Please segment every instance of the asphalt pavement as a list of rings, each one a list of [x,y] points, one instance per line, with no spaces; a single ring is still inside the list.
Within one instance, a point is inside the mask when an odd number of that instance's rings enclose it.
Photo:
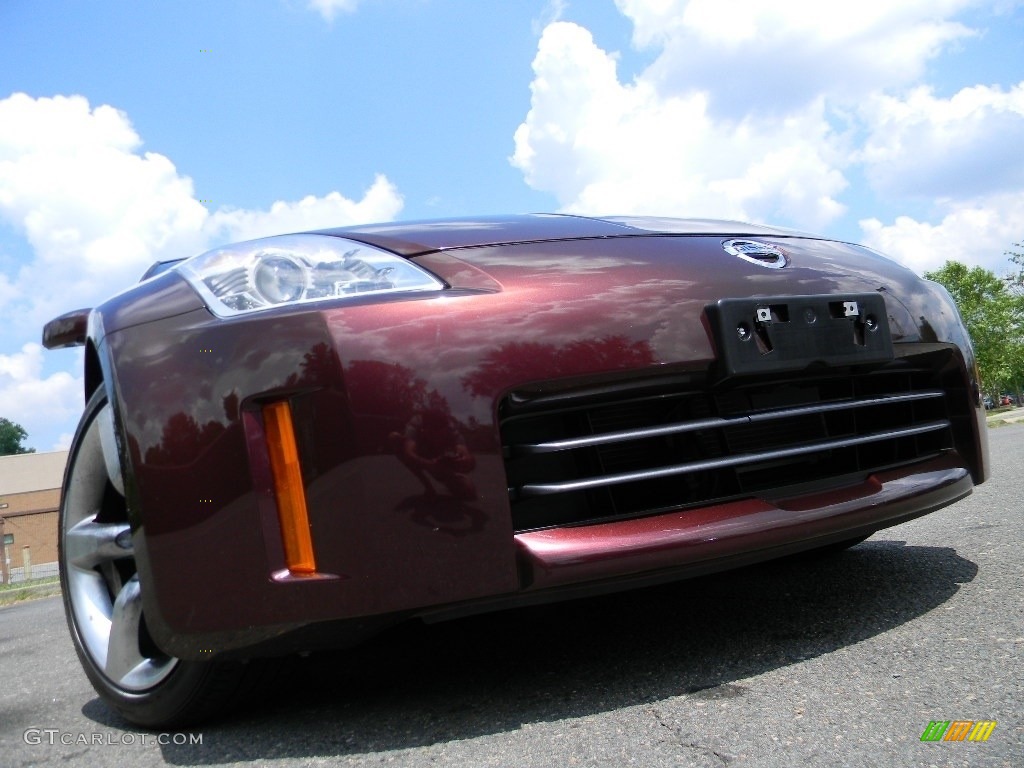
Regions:
[[[793,559],[633,593],[472,618],[435,626],[405,626],[360,649],[297,659],[243,711],[192,733],[153,734],[129,726],[100,703],[81,671],[66,632],[59,596],[0,608],[0,766],[134,766],[177,765],[244,766],[396,765],[507,766],[996,766],[1024,766],[1024,502],[1024,424],[1011,423],[990,431],[994,478],[957,505],[878,534],[850,551],[822,559]],[[920,737],[931,721],[996,721],[986,742],[923,742]]]

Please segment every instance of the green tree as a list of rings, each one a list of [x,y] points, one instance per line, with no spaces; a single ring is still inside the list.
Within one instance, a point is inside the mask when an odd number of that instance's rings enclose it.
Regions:
[[[1010,293],[1020,305],[1024,305],[1024,242],[1013,243],[1011,249],[1004,253],[1015,266],[1015,270],[1005,278]],[[1022,389],[1024,389],[1024,354],[1023,352],[1015,367],[1013,377],[1016,387],[1018,398],[1022,398]]]
[[[34,453],[36,449],[26,448],[21,444],[27,436],[27,432],[20,425],[0,416],[0,455],[8,455],[30,453]]]
[[[979,267],[970,268],[956,261],[947,261],[942,268],[934,272],[925,273],[925,277],[940,283],[948,290],[956,303],[971,336],[984,388],[991,393],[1018,388],[1024,368],[1024,299],[1008,291],[1006,283],[992,272]]]
[[[1007,277],[1007,281],[1012,284],[1019,287],[1024,286],[1024,242],[1011,244],[1013,248],[1018,250],[1008,250],[1004,252],[1009,259],[1016,267],[1014,271]]]

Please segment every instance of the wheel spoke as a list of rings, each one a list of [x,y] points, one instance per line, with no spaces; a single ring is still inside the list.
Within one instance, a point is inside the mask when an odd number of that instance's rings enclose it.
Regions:
[[[65,535],[66,558],[69,564],[82,569],[90,569],[103,562],[133,556],[133,549],[131,544],[130,529],[128,523],[97,523],[93,515],[81,521],[68,529]]]
[[[137,575],[131,528],[129,524],[112,411],[99,395],[94,395],[83,420],[84,427],[72,452],[61,508],[61,573],[75,636],[84,652],[82,659],[90,671],[102,675],[110,686],[123,693],[143,693],[156,688],[171,675],[178,663],[177,659],[160,653],[148,635],[143,614],[142,589]]]
[[[128,581],[118,595],[113,605],[110,632],[104,670],[109,678],[122,685],[129,683],[129,676],[149,661],[141,653],[139,640],[142,614],[142,598],[137,575]]]

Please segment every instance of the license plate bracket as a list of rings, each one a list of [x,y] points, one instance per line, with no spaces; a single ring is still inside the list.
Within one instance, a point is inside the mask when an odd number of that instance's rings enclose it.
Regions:
[[[740,375],[798,370],[817,364],[831,367],[883,362],[892,359],[894,355],[884,298],[876,293],[782,296],[722,299],[706,307],[706,314],[717,348],[720,362],[726,375]]]

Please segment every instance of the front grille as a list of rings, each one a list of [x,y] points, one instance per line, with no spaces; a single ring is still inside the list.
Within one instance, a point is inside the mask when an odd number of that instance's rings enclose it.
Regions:
[[[927,459],[953,448],[953,434],[940,365],[933,355],[898,360],[880,367],[782,376],[706,389],[693,385],[634,383],[541,396],[513,392],[498,406],[514,527],[518,531],[631,517],[752,496],[773,497],[823,490],[857,482],[874,472]]]

